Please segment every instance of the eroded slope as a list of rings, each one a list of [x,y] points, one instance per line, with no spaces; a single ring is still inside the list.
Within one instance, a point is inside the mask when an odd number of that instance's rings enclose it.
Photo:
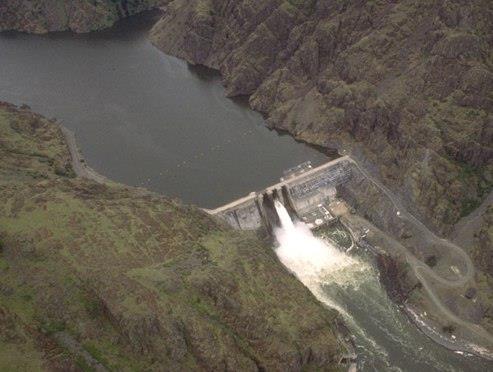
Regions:
[[[196,0],[190,1],[174,0],[151,32],[151,39],[161,49],[193,63],[203,64],[221,70],[228,95],[250,95],[250,106],[266,115],[269,126],[288,131],[298,138],[327,147],[346,148],[355,156],[375,163],[384,181],[402,196],[410,210],[439,231],[449,232],[455,222],[475,209],[493,185],[493,148],[492,106],[493,77],[491,56],[493,11],[491,2],[485,0],[463,1],[382,0],[372,1],[318,1],[272,0],[266,1]]]
[[[280,265],[271,249],[252,235],[233,231],[219,225],[203,212],[141,190],[114,184],[103,185],[72,177],[69,154],[58,126],[27,110],[2,103],[0,110],[0,348],[0,369],[6,366],[33,369],[70,369],[75,365],[81,367],[148,370],[259,370],[299,370],[304,367],[333,369],[342,349],[333,331],[338,315],[322,307],[308,291]]]

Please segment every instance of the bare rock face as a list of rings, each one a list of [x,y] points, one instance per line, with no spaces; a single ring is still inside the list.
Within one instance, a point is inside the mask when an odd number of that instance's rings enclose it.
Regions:
[[[483,218],[484,218],[483,223],[475,238],[477,244],[477,248],[474,253],[475,253],[474,257],[476,261],[484,271],[489,273],[493,276],[493,252],[491,248],[493,245],[493,206],[490,206],[486,211]]]
[[[1,0],[0,5],[0,30],[16,30],[31,33],[43,33],[68,30],[79,33],[84,33],[109,27],[120,19],[160,5],[165,2],[158,0],[73,0],[69,1],[49,0]]]
[[[269,126],[292,133],[297,138],[322,146],[362,150],[360,156],[377,165],[383,180],[402,195],[410,210],[440,231],[447,232],[455,222],[475,208],[493,185],[493,126],[492,107],[493,75],[491,61],[493,5],[487,0],[461,1],[382,0],[376,1],[289,1],[175,0],[168,5],[164,16],[151,31],[151,39],[156,46],[193,64],[203,64],[221,71],[228,96],[249,95],[251,107],[265,114]]]

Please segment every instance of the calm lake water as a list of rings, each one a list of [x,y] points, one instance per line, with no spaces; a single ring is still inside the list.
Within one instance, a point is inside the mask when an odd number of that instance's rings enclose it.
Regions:
[[[111,30],[85,35],[62,33],[39,36],[12,33],[0,35],[0,99],[18,104],[25,103],[44,115],[57,118],[76,133],[78,143],[89,164],[96,170],[112,179],[131,185],[140,186],[208,208],[216,207],[252,191],[261,189],[278,180],[284,170],[308,160],[318,164],[328,160],[322,153],[289,137],[267,129],[262,117],[245,106],[226,98],[218,75],[210,70],[188,66],[185,62],[165,55],[151,45],[145,36],[151,23],[148,16],[128,19]]]
[[[79,145],[89,164],[99,172],[115,180],[131,185],[140,186],[208,208],[215,207],[255,190],[259,190],[278,180],[283,170],[308,160],[318,164],[329,160],[326,156],[310,147],[267,129],[261,116],[241,104],[225,98],[219,77],[210,71],[190,66],[155,49],[145,37],[153,16],[133,17],[108,31],[86,35],[63,33],[39,36],[14,33],[0,34],[0,100],[29,105],[36,111],[58,119],[75,132]],[[432,342],[407,320],[389,300],[379,284],[377,274],[371,271],[360,278],[354,273],[344,280],[328,280],[325,289],[327,300],[341,311],[356,339],[360,368],[364,371],[493,371],[492,364],[477,358],[460,356]]]

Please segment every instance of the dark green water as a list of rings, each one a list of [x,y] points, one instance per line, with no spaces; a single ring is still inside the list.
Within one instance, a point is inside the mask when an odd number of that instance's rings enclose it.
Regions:
[[[267,129],[262,118],[243,105],[225,98],[219,77],[210,71],[190,67],[183,62],[158,52],[146,39],[146,32],[152,21],[148,15],[127,20],[111,30],[89,35],[75,35],[64,33],[46,36],[37,36],[12,33],[0,35],[0,99],[18,104],[25,103],[44,115],[57,118],[76,133],[78,142],[89,164],[102,174],[127,184],[140,186],[205,207],[214,207],[277,181],[283,170],[307,160],[317,164],[326,161],[327,157],[311,148]],[[326,302],[340,309],[345,315],[349,326],[355,335],[361,371],[493,371],[492,365],[477,358],[460,356],[434,343],[417,330],[386,296],[372,270],[363,273],[353,272],[346,278],[328,279],[324,286]]]
[[[359,359],[359,370],[376,372],[383,371],[422,372],[434,371],[439,372],[449,371],[480,372],[493,371],[493,363],[471,355],[461,355],[447,349],[436,343],[424,335],[396,306],[389,298],[381,286],[378,277],[378,272],[368,264],[361,264],[354,267],[350,267],[321,279],[322,291],[317,297],[323,302],[339,310],[344,316],[346,323],[355,336],[356,348]]]
[[[25,103],[44,115],[57,118],[76,133],[78,143],[89,164],[98,171],[112,179],[131,185],[140,186],[208,208],[215,207],[255,190],[259,190],[278,180],[283,170],[307,160],[317,164],[328,160],[323,154],[284,135],[268,130],[261,116],[242,105],[226,98],[218,75],[204,69],[191,67],[178,59],[164,55],[150,44],[146,37],[147,30],[152,21],[145,16],[126,20],[111,30],[85,35],[63,33],[40,36],[12,33],[0,35],[0,99],[18,104]]]

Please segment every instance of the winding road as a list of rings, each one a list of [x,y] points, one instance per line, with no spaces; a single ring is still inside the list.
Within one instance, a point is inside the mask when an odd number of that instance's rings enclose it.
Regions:
[[[62,125],[60,125],[60,129],[65,138],[66,143],[70,153],[72,162],[72,167],[75,173],[79,177],[89,179],[102,184],[110,182],[107,178],[101,175],[87,165],[83,159],[79,150],[76,143],[75,134],[70,130]]]
[[[395,208],[400,212],[399,217],[415,225],[430,243],[445,246],[455,252],[465,264],[466,268],[465,272],[456,280],[447,279],[440,276],[427,265],[418,259],[404,246],[396,240],[387,235],[387,238],[392,240],[394,244],[405,254],[406,260],[409,264],[420,282],[434,304],[449,320],[466,328],[481,339],[493,346],[493,336],[479,325],[469,322],[460,318],[450,311],[443,303],[433,289],[429,282],[430,278],[445,286],[455,288],[462,287],[474,278],[474,266],[468,254],[459,246],[445,239],[438,237],[421,222],[406,210],[395,195],[377,179],[370,174],[357,163],[353,158],[349,157],[349,161],[371,182],[387,196]]]
[[[470,330],[477,336],[489,343],[493,344],[493,336],[483,328],[477,325],[459,318],[448,309],[442,302],[432,288],[425,276],[434,280],[445,286],[452,287],[462,287],[474,277],[474,267],[470,258],[464,250],[457,245],[445,239],[438,237],[416,218],[406,210],[395,195],[375,177],[363,168],[351,156],[344,156],[345,160],[349,161],[371,182],[386,195],[396,209],[400,212],[399,217],[413,223],[430,242],[446,246],[460,256],[466,267],[466,271],[456,280],[446,279],[440,276],[424,263],[416,258],[406,247],[393,238],[382,232],[386,238],[392,240],[392,244],[400,249],[404,254],[407,261],[413,270],[416,276],[422,283],[425,290],[435,305],[449,320]],[[77,176],[80,177],[90,179],[98,183],[107,183],[111,181],[99,174],[87,165],[84,161],[77,146],[74,133],[60,124],[60,129],[64,136],[72,159],[72,166]]]

